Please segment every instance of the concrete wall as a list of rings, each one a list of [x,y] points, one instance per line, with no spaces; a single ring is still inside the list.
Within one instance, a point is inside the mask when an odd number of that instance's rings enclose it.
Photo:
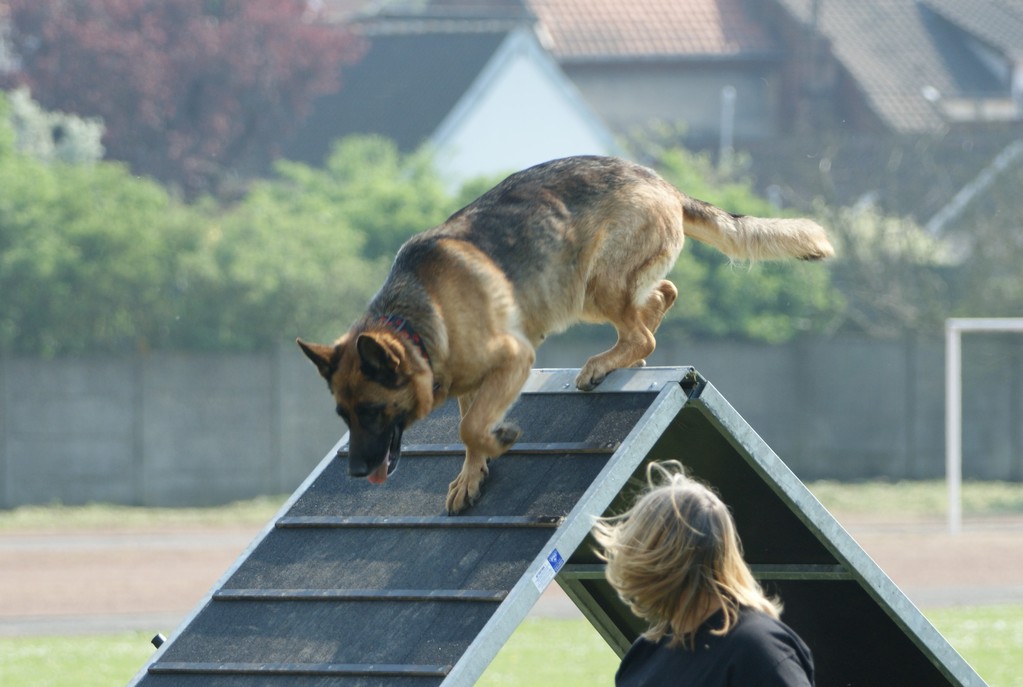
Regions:
[[[321,378],[297,350],[287,347],[271,354],[219,355],[158,353],[132,358],[0,359],[0,507],[53,502],[76,504],[96,501],[148,505],[203,505],[293,490],[332,447],[343,431]],[[944,470],[944,375],[942,342],[881,342],[864,339],[812,340],[776,347],[729,343],[679,343],[664,335],[650,365],[695,365],[802,479],[939,478]],[[964,382],[964,471],[968,478],[1023,480],[1023,336],[967,335],[963,338]],[[547,343],[540,351],[538,367],[578,367],[587,357],[611,344],[606,329],[592,328]]]
[[[647,362],[653,365],[691,364],[716,387],[754,429],[802,479],[907,479],[936,478],[944,475],[944,341],[889,341],[853,338],[802,341],[779,347],[736,343],[683,343],[661,335],[656,353]],[[963,470],[966,478],[1023,480],[1023,337],[1016,335],[965,335],[963,339]],[[537,366],[575,367],[613,342],[602,329],[598,328],[574,338],[575,348],[552,346],[540,349]]]
[[[212,355],[159,353],[131,359],[5,359],[0,364],[0,507],[56,501],[71,504],[99,501],[145,505],[205,505],[293,490],[336,442],[344,427],[334,414],[323,381],[300,353],[289,349],[270,355]]]

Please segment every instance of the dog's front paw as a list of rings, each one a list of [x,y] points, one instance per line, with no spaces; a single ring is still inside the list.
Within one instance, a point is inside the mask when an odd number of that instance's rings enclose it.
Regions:
[[[485,462],[481,469],[468,471],[464,468],[449,486],[445,504],[446,512],[450,515],[456,515],[475,504],[480,499],[482,482],[488,473],[488,469]]]

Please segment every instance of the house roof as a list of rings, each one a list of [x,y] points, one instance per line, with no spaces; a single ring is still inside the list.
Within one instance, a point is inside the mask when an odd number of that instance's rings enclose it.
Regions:
[[[896,132],[942,131],[946,126],[937,101],[942,96],[974,96],[985,92],[1001,94],[1003,89],[995,77],[954,33],[954,29],[917,0],[865,0],[858,2],[834,2],[818,3],[818,29],[830,42],[833,54],[858,85],[868,103],[886,125]],[[776,0],[796,19],[807,26],[812,22],[814,0]]]
[[[381,134],[393,139],[402,151],[412,150],[428,139],[467,91],[507,36],[508,31],[431,31],[365,32],[369,42],[367,53],[358,63],[342,69],[342,91],[322,97],[317,101],[310,116],[285,151],[288,158],[321,165],[327,152],[323,143],[350,134]]]
[[[1023,0],[923,0],[923,4],[952,23],[956,25],[991,47],[1017,59],[1023,59]]]
[[[551,53],[561,62],[647,58],[652,59],[672,59],[700,57],[732,58],[764,55],[778,51],[778,46],[774,38],[757,23],[739,0],[557,0],[528,0],[529,5],[549,37]]]

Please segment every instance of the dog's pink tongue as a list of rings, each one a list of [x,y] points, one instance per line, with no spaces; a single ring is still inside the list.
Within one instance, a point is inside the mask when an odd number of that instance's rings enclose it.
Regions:
[[[389,459],[389,451],[380,466],[370,474],[367,478],[369,482],[375,485],[383,484],[386,480],[388,475]]]

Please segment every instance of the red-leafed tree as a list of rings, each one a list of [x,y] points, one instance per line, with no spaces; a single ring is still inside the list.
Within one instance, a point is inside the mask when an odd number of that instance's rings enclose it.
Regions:
[[[16,69],[8,80],[29,86],[35,99],[48,108],[104,118],[108,157],[128,162],[134,171],[179,187],[189,196],[222,188],[225,179],[248,176],[264,169],[281,141],[304,116],[316,95],[336,89],[340,65],[359,56],[359,40],[341,28],[310,21],[307,0],[7,0]]]

